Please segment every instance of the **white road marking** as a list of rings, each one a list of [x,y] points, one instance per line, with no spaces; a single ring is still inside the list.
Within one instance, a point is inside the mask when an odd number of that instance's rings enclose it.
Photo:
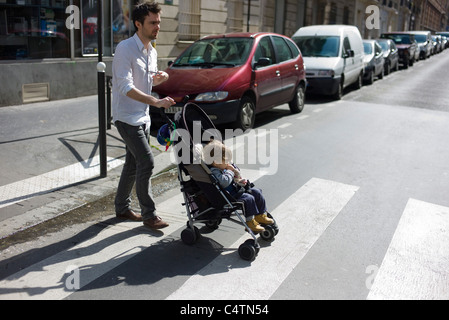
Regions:
[[[22,201],[40,194],[43,194],[65,186],[83,181],[100,175],[99,155],[96,157],[61,168],[51,171],[47,173],[26,179],[6,185],[0,187],[0,208]],[[107,158],[107,171],[121,165],[125,162],[119,159]]]
[[[287,123],[289,122],[283,124],[278,126],[277,128],[279,129],[283,129],[288,127],[292,125],[292,123]]]
[[[413,199],[409,199],[392,240],[369,293],[367,299],[392,299],[423,300],[438,299],[447,300],[449,296],[449,208]]]
[[[221,255],[185,282],[183,286],[168,297],[168,299],[225,299],[261,300],[268,299],[277,289],[306,254],[356,192],[358,187],[321,179],[313,178],[309,182],[299,189],[272,212],[281,230],[269,247],[262,247],[256,259],[250,263],[242,261],[238,255],[232,250],[227,254]],[[236,248],[247,239],[249,235],[244,235],[230,247]]]

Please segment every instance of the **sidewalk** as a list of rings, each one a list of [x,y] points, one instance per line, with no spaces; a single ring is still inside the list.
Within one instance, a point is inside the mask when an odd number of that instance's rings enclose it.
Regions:
[[[22,214],[5,220],[1,222],[0,235],[0,239],[4,238],[69,212],[80,207],[97,201],[115,192],[119,181],[122,165],[109,171],[107,177],[103,178],[94,178],[72,185],[38,196],[27,201],[32,202],[31,209]],[[157,177],[165,172],[168,168],[172,167],[169,153],[160,153],[155,158],[156,164],[153,177]]]
[[[0,202],[0,239],[6,238],[11,235],[35,226],[88,204],[93,203],[109,195],[115,193],[124,160],[124,145],[122,141],[117,142],[120,138],[115,127],[108,131],[108,146],[112,140],[115,145],[119,144],[123,150],[108,150],[108,168],[107,177],[99,178],[100,172],[98,156],[98,152],[87,160],[81,151],[76,155],[84,158],[77,163],[67,163],[66,167],[41,174],[34,174],[29,178],[2,186],[0,186],[0,199],[9,199]],[[171,152],[163,152],[155,137],[151,136],[150,143],[154,146],[153,151],[155,158],[154,178],[173,166],[170,159]],[[86,99],[90,104],[88,108],[96,108],[91,104],[96,104],[96,96],[89,98],[84,97],[60,101],[51,101],[44,103],[40,103],[39,107],[52,108],[53,104],[61,109],[63,105],[77,103],[77,99],[85,103]],[[87,140],[91,140],[95,143],[98,136],[98,131],[92,129],[82,137]],[[22,106],[15,106],[14,109],[20,109],[32,110],[32,104]],[[2,144],[3,152],[9,152],[13,149],[12,142],[6,147]],[[26,122],[28,120],[18,117],[15,124],[20,126],[20,121]],[[54,137],[51,141],[60,145],[62,140]],[[40,144],[39,139],[26,142],[30,144]],[[49,140],[42,141],[48,149]],[[8,170],[7,164],[3,164],[3,171]],[[42,185],[48,186],[42,189]]]

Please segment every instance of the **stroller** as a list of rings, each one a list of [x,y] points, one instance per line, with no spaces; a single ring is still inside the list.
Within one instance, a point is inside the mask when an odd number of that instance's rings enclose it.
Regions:
[[[251,237],[239,246],[238,252],[241,258],[250,261],[256,258],[260,248],[257,237],[248,226],[244,214],[244,205],[233,197],[219,185],[217,180],[201,157],[202,144],[222,136],[208,116],[200,107],[193,103],[185,103],[181,111],[176,113],[172,122],[161,108],[161,114],[166,121],[172,138],[168,143],[173,145],[178,168],[178,178],[183,196],[188,219],[186,228],[181,232],[181,240],[186,244],[194,244],[200,236],[199,230],[194,224],[203,223],[209,229],[214,230],[218,228],[224,218],[242,225]],[[273,241],[279,230],[275,221],[273,225],[264,225],[265,230],[259,234],[264,241]],[[245,192],[251,192],[250,188],[255,185],[248,182]],[[207,141],[201,141],[204,136],[208,137]],[[268,212],[268,216],[274,220],[272,216]]]

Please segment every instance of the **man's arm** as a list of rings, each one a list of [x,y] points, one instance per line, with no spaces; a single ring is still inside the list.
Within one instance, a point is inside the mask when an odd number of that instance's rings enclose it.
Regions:
[[[154,97],[151,95],[145,93],[136,88],[132,88],[134,89],[129,90],[126,95],[130,98],[140,102],[154,106],[160,108],[164,108],[166,109],[177,103],[170,97],[166,97],[162,99],[158,99]]]

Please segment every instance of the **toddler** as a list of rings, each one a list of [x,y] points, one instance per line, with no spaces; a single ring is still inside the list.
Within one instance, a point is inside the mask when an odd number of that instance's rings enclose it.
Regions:
[[[243,201],[245,210],[244,211],[248,227],[255,233],[259,233],[265,230],[262,225],[271,225],[275,221],[267,216],[267,210],[265,200],[261,190],[253,187],[248,189],[248,191],[242,192],[239,190],[247,183],[247,179],[243,179],[238,168],[231,162],[232,158],[232,154],[231,150],[218,140],[213,140],[203,148],[203,158],[207,164],[211,165],[211,172],[217,179],[221,187],[222,187],[238,200]]]

